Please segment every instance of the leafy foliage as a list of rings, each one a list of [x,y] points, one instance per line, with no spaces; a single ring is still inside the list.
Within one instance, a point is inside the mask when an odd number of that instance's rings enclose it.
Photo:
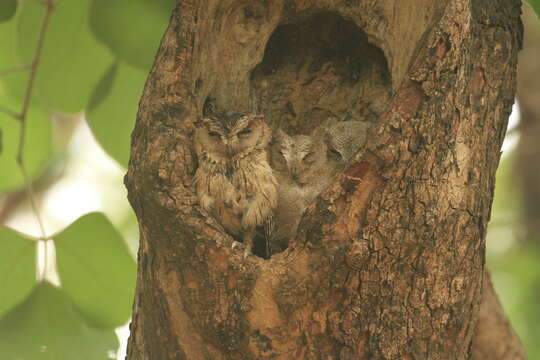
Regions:
[[[17,7],[17,0],[2,0],[0,3],[0,22],[2,22],[9,21],[14,15],[16,11]]]
[[[124,324],[129,318],[134,291],[135,281],[135,263],[129,254],[128,249],[122,238],[104,216],[98,213],[91,213],[80,218],[59,234],[55,236],[58,270],[64,292],[81,312],[88,322],[95,326],[105,328],[112,328]]]
[[[36,105],[29,108],[24,146],[24,153],[23,157],[28,172],[33,176],[38,175],[41,170],[52,155],[52,124],[50,120],[48,112]],[[0,191],[18,188],[24,185],[22,174],[16,160],[20,129],[20,122],[14,120],[7,114],[0,112],[0,128],[2,132],[2,151],[0,154],[0,167],[2,175],[0,177]],[[2,93],[0,88],[0,106],[15,110],[21,110],[21,103]]]
[[[146,77],[154,59],[161,37],[170,17],[171,12],[177,0],[158,0],[154,1],[136,0],[93,0],[90,11],[90,29],[102,43],[108,46],[117,59],[114,65],[102,76],[98,86],[94,90],[88,108],[88,122],[95,136],[107,152],[111,156],[123,166],[127,166],[129,155],[129,137],[124,135],[131,132],[135,123],[138,102],[141,95]]]
[[[97,41],[90,31],[88,21],[88,11],[90,4],[90,0],[79,0],[77,1],[60,1],[55,9],[47,32],[42,56],[36,81],[37,93],[43,103],[55,110],[65,112],[77,112],[82,110],[87,103],[90,95],[97,83],[99,78],[113,61],[113,57],[102,44]],[[45,10],[43,5],[36,1],[28,1],[23,3],[17,19],[17,43],[21,62],[27,64],[31,63],[36,48],[36,44]]]
[[[58,289],[45,282],[38,285],[26,301],[13,310],[0,320],[0,359],[28,359],[51,360],[63,359],[78,360],[101,360],[114,358],[118,344],[115,334],[112,330],[97,330],[90,327],[80,318],[67,297]]]
[[[137,105],[142,93],[146,77],[146,72],[125,63],[117,62],[110,70],[106,72],[105,76],[101,81],[102,87],[109,87],[107,96],[95,106],[90,107],[87,116],[88,123],[97,139],[106,151],[122,165],[127,167],[129,156],[129,144],[130,138],[127,136],[111,136],[111,134],[130,134],[134,126],[137,110]],[[97,98],[99,93],[97,91],[94,98]]]
[[[94,0],[90,12],[90,20],[91,28],[98,39],[108,46],[115,55],[123,61],[144,71],[148,71],[152,63],[159,44],[160,39],[167,24],[176,0],[155,0],[151,1],[141,0]]]
[[[139,98],[162,35],[176,1],[172,0],[147,1],[143,0],[82,0],[78,1],[57,1],[45,38],[43,51],[37,73],[32,110],[35,114],[29,114],[29,122],[39,123],[40,129],[36,129],[41,136],[32,146],[36,153],[45,158],[50,157],[50,148],[46,147],[47,138],[50,145],[50,130],[42,129],[50,123],[41,117],[48,117],[48,111],[74,113],[86,109],[92,131],[108,153],[123,166],[127,166],[129,155],[129,135],[134,125]],[[35,53],[36,45],[46,9],[41,1],[32,0],[21,3],[15,16],[10,15],[11,22],[0,23],[0,70],[31,65]],[[0,106],[18,111],[25,96],[29,71],[17,71],[0,77]],[[3,160],[0,166],[10,175],[0,180],[0,189],[11,189],[22,185],[20,174],[14,169],[12,160]],[[16,143],[18,137],[6,133],[16,131],[12,125],[6,125],[3,119],[9,116],[2,113],[0,118],[2,129],[9,127],[4,133],[4,137],[12,139],[11,143]],[[42,166],[41,161],[28,152],[29,168]],[[12,151],[5,157],[14,157]],[[2,4],[7,9],[9,3]]]
[[[535,12],[539,17],[540,15],[540,0],[527,0],[527,1],[533,8]]]
[[[522,199],[519,189],[516,185],[515,170],[516,154],[513,152],[502,159],[498,171],[493,206],[492,217],[487,236],[488,258],[488,267],[492,272],[492,277],[495,288],[505,311],[524,345],[530,359],[540,358],[540,345],[537,340],[540,333],[540,309],[537,304],[539,291],[540,267],[540,249],[535,244],[534,239],[523,239],[523,225],[520,221],[521,217]]]
[[[35,284],[35,268],[36,246],[34,241],[24,238],[21,234],[9,229],[0,227],[0,290],[0,318],[13,307],[22,301],[28,296]]]
[[[0,71],[7,71],[22,66],[26,66],[30,64],[22,63],[18,54],[17,47],[17,31],[15,21],[13,20],[6,23],[0,23]],[[13,98],[20,100],[24,98],[26,86],[28,81],[28,71],[14,71],[2,75],[0,78],[0,91],[2,95],[0,99],[9,94]],[[20,109],[11,109],[15,111]]]
[[[22,148],[25,167],[33,181],[48,166],[53,166],[53,127],[52,114],[86,112],[91,130],[107,152],[123,166],[128,166],[130,133],[135,123],[138,102],[162,35],[176,0],[81,0],[77,1],[57,0],[48,25],[36,74],[32,99],[26,118],[26,131]],[[18,233],[4,228],[0,229],[0,359],[105,359],[114,357],[118,344],[113,328],[125,324],[130,315],[135,282],[135,263],[122,237],[102,214],[92,213],[80,218],[54,237],[57,267],[61,285],[57,288],[44,281],[36,285],[36,245],[39,239],[30,240]],[[5,0],[0,3],[0,191],[10,191],[24,188],[24,180],[16,160],[19,149],[21,122],[17,117],[23,108],[23,101],[27,95],[30,72],[46,12],[46,1],[34,0],[23,1]],[[66,151],[55,144],[54,152]]]

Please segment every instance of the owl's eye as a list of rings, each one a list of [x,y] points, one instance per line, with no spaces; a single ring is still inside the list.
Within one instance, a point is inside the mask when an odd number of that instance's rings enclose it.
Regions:
[[[210,137],[218,137],[220,136],[219,133],[213,131],[209,131],[208,134]]]
[[[244,136],[250,134],[252,131],[249,129],[245,129],[241,131],[237,134],[240,136]]]

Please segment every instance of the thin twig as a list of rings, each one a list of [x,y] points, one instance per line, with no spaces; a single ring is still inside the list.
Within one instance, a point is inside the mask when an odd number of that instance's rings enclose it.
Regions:
[[[15,72],[22,71],[30,70],[32,67],[32,65],[19,65],[21,66],[16,66],[11,68],[0,71],[0,77],[10,74]]]
[[[0,112],[6,113],[8,115],[16,119],[16,120],[20,120],[21,118],[21,114],[14,111],[10,109],[3,106],[0,106]]]
[[[34,57],[32,62],[27,88],[21,113],[21,121],[22,123],[19,140],[19,148],[17,156],[19,161],[22,163],[25,133],[26,123],[26,117],[31,100],[38,67],[44,43],[45,37],[51,14],[54,8],[52,0],[47,0],[47,7],[41,27]]]
[[[40,212],[38,208],[36,198],[31,181],[24,163],[24,152],[25,138],[27,123],[27,115],[32,97],[38,66],[40,61],[46,34],[51,14],[54,9],[53,0],[47,0],[46,6],[46,10],[38,37],[38,41],[36,47],[34,57],[31,64],[28,83],[22,109],[20,115],[21,126],[19,136],[18,150],[16,159],[22,173],[26,187],[31,206],[38,222],[44,243],[44,256],[43,271],[41,274],[41,279],[44,279],[47,271],[47,259],[48,255],[47,246],[48,239]]]

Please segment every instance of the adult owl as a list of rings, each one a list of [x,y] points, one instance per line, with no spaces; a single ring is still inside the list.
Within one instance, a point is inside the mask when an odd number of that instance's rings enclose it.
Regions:
[[[251,250],[257,226],[263,226],[277,204],[277,182],[267,158],[267,147],[272,138],[272,132],[261,115],[234,113],[204,117],[197,125],[194,142],[199,165],[194,176],[196,192],[201,206],[216,218],[231,235],[242,240],[245,246],[245,257]]]

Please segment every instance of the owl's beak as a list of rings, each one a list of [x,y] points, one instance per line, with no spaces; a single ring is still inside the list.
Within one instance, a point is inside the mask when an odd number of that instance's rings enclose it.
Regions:
[[[295,165],[291,165],[289,168],[289,170],[294,181],[297,181],[298,179],[298,167]]]
[[[239,152],[239,145],[238,141],[233,140],[229,140],[227,143],[227,147],[228,155],[231,156],[232,156]]]

